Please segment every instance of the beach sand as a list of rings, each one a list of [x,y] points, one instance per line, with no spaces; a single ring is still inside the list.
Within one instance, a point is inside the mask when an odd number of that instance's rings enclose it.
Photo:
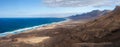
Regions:
[[[18,42],[23,42],[29,44],[34,44],[43,42],[45,40],[51,38],[47,36],[41,37],[34,37],[36,36],[32,37],[22,38],[16,38],[17,42],[20,43]]]
[[[66,21],[62,22],[49,25],[36,28],[31,30],[27,30],[18,34],[11,34],[6,36],[7,38],[11,38],[12,36],[12,39],[10,39],[6,40],[6,39],[2,41],[13,41],[14,43],[18,43],[22,42],[28,44],[32,44],[41,43],[45,40],[52,38],[51,36],[55,36],[55,35],[60,33],[56,31],[54,32],[51,31],[53,29],[54,30],[56,30],[58,28],[64,28],[73,27],[77,25],[78,24],[83,24],[87,22],[83,21],[78,21],[80,22],[76,21]],[[49,31],[47,30],[51,30]],[[37,34],[37,32],[38,32],[38,33]],[[2,37],[2,39],[3,39],[3,38]]]
[[[39,27],[31,30],[27,30],[27,31],[21,33],[27,33],[32,32],[36,30],[40,31],[41,30],[51,29],[58,28],[62,27],[63,28],[71,26],[69,27],[74,26],[76,26],[76,24],[83,24],[87,22],[87,20],[83,21],[85,20],[79,20],[79,22],[77,21],[67,20],[65,21],[56,23],[45,26]]]
[[[33,32],[37,30],[38,32],[44,30],[53,29],[62,27],[63,28],[67,27],[65,28],[69,27],[72,27],[76,25],[77,24],[81,24],[86,22],[84,21],[85,22],[82,21],[80,22],[74,21],[75,22],[71,21],[65,21],[67,22],[58,23],[46,26],[41,27],[28,31],[22,32],[24,33],[28,33]],[[38,37],[32,36],[34,37],[31,36],[27,38],[17,38],[18,42],[24,42],[29,44],[33,44],[43,42],[45,40],[50,38],[50,36],[42,37]],[[54,32],[54,34],[60,33],[58,32]]]

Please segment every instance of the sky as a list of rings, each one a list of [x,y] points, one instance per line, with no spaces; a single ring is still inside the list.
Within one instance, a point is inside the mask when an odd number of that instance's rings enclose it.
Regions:
[[[19,18],[17,17],[65,17],[70,16],[75,14],[79,14],[89,12],[93,10],[112,10],[114,9],[116,5],[120,5],[120,0],[0,0],[0,18],[4,18],[8,17],[7,18],[15,17]]]

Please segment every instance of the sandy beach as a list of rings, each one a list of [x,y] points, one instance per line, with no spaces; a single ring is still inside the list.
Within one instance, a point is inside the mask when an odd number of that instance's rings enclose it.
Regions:
[[[114,10],[96,19],[92,20],[93,19],[89,20],[91,19],[83,20],[69,20],[60,22],[56,22],[42,25],[39,25],[32,27],[22,29],[13,31],[14,32],[8,32],[1,34],[0,35],[7,35],[5,36],[0,37],[0,47],[120,47],[120,17],[119,19],[120,15],[120,6],[117,6]]]
[[[23,35],[24,37],[15,38],[14,40],[17,40],[17,42],[14,43],[19,43],[19,42],[23,42],[28,44],[36,44],[36,43],[40,43],[41,42],[42,43],[45,40],[52,38],[50,36],[47,36],[45,34],[49,33],[50,35],[53,35],[53,34],[59,34],[59,32],[53,32],[53,33],[52,32],[48,32],[43,30],[52,30],[53,29],[53,30],[58,28],[68,28],[68,27],[73,27],[76,26],[77,24],[82,24],[85,23],[85,21],[79,21],[78,23],[77,21],[71,21],[71,20],[68,20],[68,21],[63,21],[63,22],[54,23],[54,24],[46,25],[46,26],[41,26],[41,27],[38,27],[31,30],[26,30],[26,31],[18,33],[18,36],[19,36],[19,34],[29,34],[29,33],[34,33],[34,32],[43,32],[43,33],[40,34],[41,36],[39,36],[38,37],[33,34],[33,35],[30,35],[30,36],[25,35],[28,37],[26,37]],[[17,34],[10,34],[6,36],[9,38],[10,37],[15,35],[17,35]],[[5,40],[5,41],[11,41],[11,40]],[[44,34],[44,33],[46,33]],[[43,32],[44,31],[44,32]],[[52,34],[51,34],[52,33]]]
[[[68,27],[72,27],[77,25],[78,24],[83,24],[89,21],[87,20],[79,20],[79,22],[77,21],[68,20],[60,22],[59,22],[48,25],[43,26],[35,28],[36,29],[28,30],[21,33],[26,33],[33,32],[35,30],[39,30],[37,31],[49,29],[59,28],[63,27],[62,28]]]
[[[40,27],[32,30],[23,32],[24,33],[28,33],[36,31],[40,32],[40,31],[44,30],[48,30],[58,28],[64,28],[73,27],[77,25],[78,24],[82,24],[86,22],[84,21],[85,22],[81,21],[77,22],[78,21],[66,21],[64,22],[58,23],[45,26]],[[50,36],[44,36],[42,37],[33,37],[23,38],[19,38],[17,39],[19,43],[20,42],[24,42],[30,44],[40,43],[41,41],[41,43],[45,40],[50,39]],[[57,32],[53,33],[55,34],[59,33]]]

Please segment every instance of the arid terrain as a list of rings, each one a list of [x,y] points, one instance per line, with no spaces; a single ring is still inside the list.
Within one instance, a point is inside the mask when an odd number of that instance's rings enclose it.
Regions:
[[[50,28],[44,29],[37,29],[27,32],[14,35],[10,35],[5,37],[1,37],[0,40],[0,47],[120,47],[120,6],[116,6],[116,8],[112,11],[106,14],[104,15],[106,16],[102,16],[97,19],[85,22],[78,21],[76,22],[71,21],[66,23],[57,24],[56,26],[52,25],[48,27]],[[44,26],[43,28],[45,28]]]

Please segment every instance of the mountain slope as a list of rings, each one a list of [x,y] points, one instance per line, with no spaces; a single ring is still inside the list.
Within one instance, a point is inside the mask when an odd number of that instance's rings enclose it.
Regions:
[[[102,11],[98,10],[94,10],[92,11],[87,13],[79,14],[68,17],[69,19],[76,20],[89,19],[95,18],[106,14],[111,11],[107,10]]]
[[[108,42],[113,43],[109,46],[107,47],[110,47],[112,44],[112,47],[120,47],[119,42],[120,44],[120,6],[118,6],[114,9],[116,10],[114,10],[106,15],[107,16],[103,16],[95,20],[84,25],[83,30],[81,32],[77,32],[75,35],[75,36],[80,37],[83,41],[91,43],[101,43]]]
[[[78,23],[74,24],[76,23],[72,24],[76,26],[68,26],[64,25],[63,27],[58,27],[57,29],[57,27],[53,29],[39,30],[33,30],[33,32],[25,33],[23,33],[15,35],[4,37],[0,38],[0,47],[120,47],[119,43],[120,45],[120,6],[118,6],[115,8],[116,9],[108,13],[104,16],[102,16],[99,18],[93,21],[87,22],[89,23],[81,24]],[[50,36],[46,38],[50,38],[46,40],[45,40],[41,43],[32,43],[32,45],[30,40],[34,40],[34,41],[31,42],[33,42],[39,40],[36,38],[46,37],[44,36]],[[38,40],[36,40],[34,39],[36,39]],[[23,40],[20,40],[21,39]],[[28,40],[30,41],[27,41]],[[25,42],[22,42],[23,41]]]

